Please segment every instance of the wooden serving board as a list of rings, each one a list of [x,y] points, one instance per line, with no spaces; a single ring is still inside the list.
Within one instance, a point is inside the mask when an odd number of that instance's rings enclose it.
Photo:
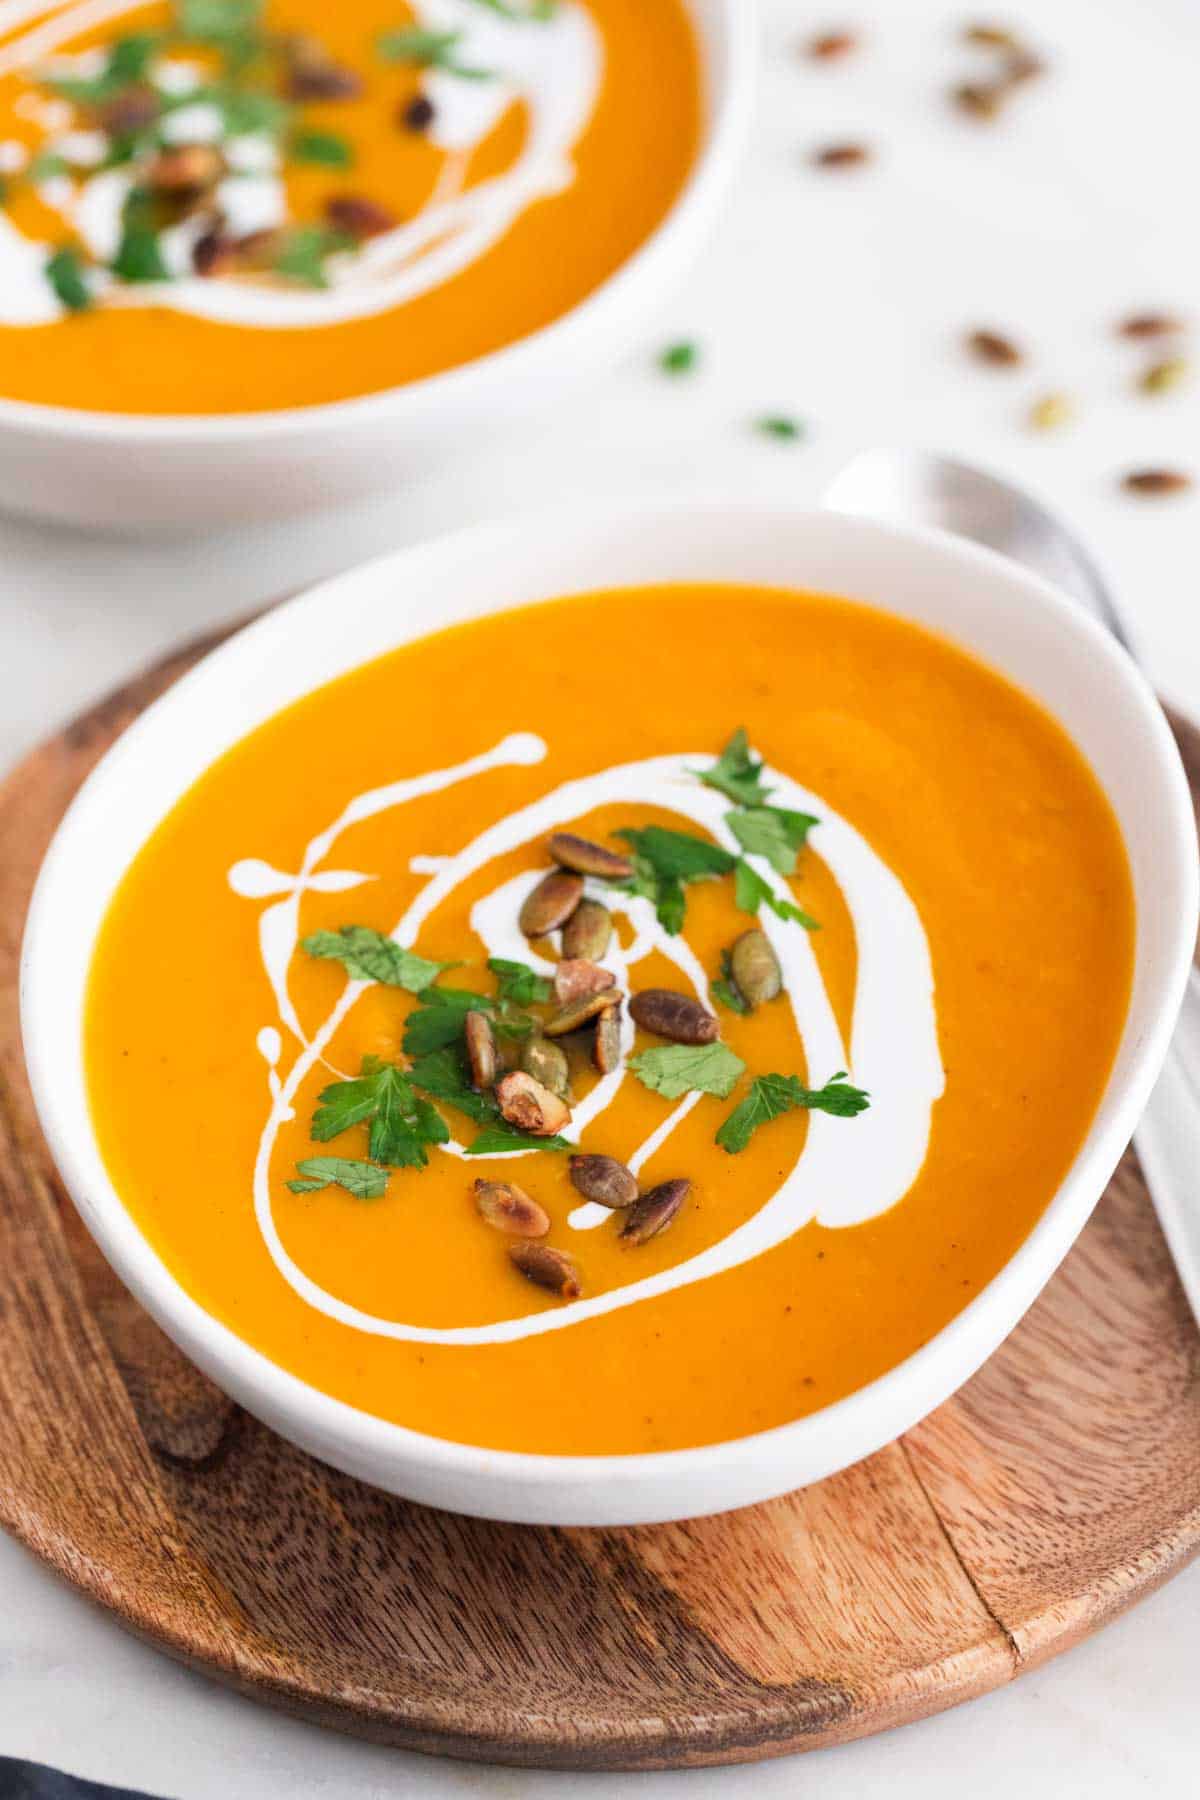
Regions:
[[[135,1632],[194,1667],[299,1715],[388,1743],[464,1757],[574,1768],[647,1768],[752,1759],[841,1741],[917,1718],[993,1688],[1073,1644],[1169,1577],[1200,1550],[1200,1342],[1131,1154],[1081,1240],[1031,1313],[980,1374],[931,1418],[877,1455],[821,1485],[737,1514],[663,1527],[564,1531],[485,1524],[399,1502],[322,1466],[247,1416],[190,1366],[122,1288],[86,1235],[61,1187],[35,1124],[17,1033],[17,955],[28,894],[48,837],[83,776],[124,727],[208,646],[192,646],[99,705],[30,757],[0,789],[0,1523]],[[1200,792],[1200,735],[1179,727],[1195,790]]]

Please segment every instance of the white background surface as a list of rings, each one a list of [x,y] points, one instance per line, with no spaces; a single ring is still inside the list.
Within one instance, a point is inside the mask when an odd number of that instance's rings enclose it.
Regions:
[[[464,446],[462,460],[421,487],[336,514],[211,538],[130,544],[0,519],[0,765],[164,648],[273,596],[374,553],[478,516],[573,498],[718,490],[810,502],[851,452],[873,442],[920,442],[977,458],[1039,490],[1086,533],[1111,574],[1161,689],[1200,714],[1200,496],[1141,504],[1118,493],[1119,472],[1144,463],[1200,468],[1200,385],[1151,401],[1132,387],[1143,356],[1112,336],[1113,318],[1149,306],[1200,313],[1200,244],[1194,192],[1200,153],[1200,11],[1187,0],[1032,0],[1005,10],[1053,60],[1053,76],[1025,92],[999,128],[971,126],[943,103],[946,85],[973,70],[956,32],[974,9],[945,0],[864,0],[856,7],[766,0],[761,105],[742,194],[689,286],[602,390],[533,437]],[[960,1711],[866,1743],[755,1769],[630,1778],[563,1777],[461,1767],[362,1746],[276,1716],[221,1691],[135,1643],[7,1540],[0,1538],[0,1749],[184,1800],[304,1800],[308,1796],[596,1796],[596,1800],[707,1800],[707,1796],[828,1796],[1059,1800],[1195,1795],[1199,1778],[1200,1568],[1049,1668]],[[957,348],[963,328],[993,323],[1030,347],[1029,367],[1000,375],[969,366]],[[811,66],[793,54],[799,35],[843,20],[865,31],[863,54],[836,66]],[[839,175],[811,171],[805,151],[833,139],[870,139],[880,154],[871,169]],[[1076,399],[1078,423],[1051,439],[1027,432],[1023,413],[1040,393],[1063,389]],[[700,374],[671,383],[653,369],[654,348],[674,336],[696,336],[705,350]],[[809,421],[809,439],[797,448],[757,438],[749,422],[763,411],[793,411]]]

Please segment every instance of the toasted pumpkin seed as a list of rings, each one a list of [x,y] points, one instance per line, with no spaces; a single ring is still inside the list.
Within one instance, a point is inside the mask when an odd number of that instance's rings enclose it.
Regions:
[[[475,1204],[482,1219],[496,1229],[508,1235],[531,1239],[544,1237],[550,1231],[551,1221],[546,1211],[522,1189],[514,1184],[477,1179],[474,1184]]]
[[[521,1068],[561,1100],[568,1102],[570,1098],[569,1069],[566,1056],[559,1046],[540,1036],[527,1038],[522,1047],[520,1063]]]
[[[860,167],[872,161],[873,152],[867,145],[859,143],[836,143],[819,148],[813,152],[811,161],[818,167],[828,169],[847,169]]]
[[[563,926],[575,911],[583,896],[584,884],[580,875],[556,868],[546,875],[526,897],[519,914],[520,929],[529,938],[541,937]]]
[[[965,41],[974,46],[1014,52],[1020,48],[1018,37],[1010,29],[989,24],[974,23],[965,27],[963,34]]]
[[[978,119],[993,119],[999,114],[1008,96],[1008,85],[1002,81],[962,83],[952,89],[952,96],[956,105],[963,111]]]
[[[638,1025],[656,1035],[675,1042],[698,1045],[716,1041],[719,1029],[717,1019],[694,998],[672,990],[656,988],[644,990],[633,996],[630,1005],[630,1013]]]
[[[613,929],[611,915],[601,903],[585,898],[580,903],[564,927],[562,937],[562,949],[564,957],[574,960],[581,959],[595,962],[605,955],[610,943]]]
[[[556,1038],[580,1029],[589,1022],[618,1004],[620,997],[614,986],[582,997],[568,1004],[546,1023],[544,1029],[547,1037]]]
[[[561,1006],[611,987],[615,985],[615,977],[612,972],[585,958],[565,958],[556,965],[554,977],[555,997]]]
[[[969,333],[966,341],[968,349],[976,359],[998,367],[1015,366],[1021,363],[1023,359],[1021,351],[1010,339],[998,332],[990,329],[977,329]]]
[[[496,1085],[495,1093],[503,1117],[521,1130],[533,1135],[550,1136],[557,1132],[570,1119],[570,1110],[560,1097],[525,1071],[513,1071],[502,1078]]]
[[[1144,392],[1155,395],[1168,392],[1181,384],[1190,372],[1190,365],[1185,357],[1177,356],[1157,361],[1143,372],[1139,384]]]
[[[1060,392],[1053,392],[1043,396],[1033,404],[1028,415],[1030,426],[1036,430],[1056,430],[1070,422],[1074,414],[1074,406],[1068,395]]]
[[[659,1184],[647,1192],[629,1209],[619,1236],[623,1242],[636,1246],[644,1244],[667,1228],[678,1214],[690,1191],[690,1180],[680,1178]]]
[[[1179,316],[1161,312],[1147,312],[1128,316],[1117,326],[1119,335],[1136,341],[1175,334],[1183,330],[1184,322]]]
[[[490,1021],[485,1013],[478,1011],[467,1012],[465,1023],[465,1040],[473,1087],[480,1091],[490,1088],[496,1080],[497,1068],[497,1056],[495,1035]]]
[[[568,1166],[570,1180],[579,1193],[589,1200],[614,1210],[631,1207],[638,1198],[638,1183],[631,1171],[614,1157],[597,1154],[581,1154],[570,1157]]]
[[[598,1072],[603,1075],[615,1071],[621,1065],[621,1039],[620,1006],[617,1005],[600,1014],[596,1022],[592,1054],[593,1063]]]
[[[548,848],[552,859],[565,869],[610,880],[627,880],[634,872],[631,860],[620,853],[571,833],[557,832],[549,839]]]
[[[565,1299],[577,1299],[583,1290],[578,1269],[572,1258],[565,1253],[545,1245],[533,1243],[520,1243],[510,1247],[509,1256],[516,1269],[529,1281]]]
[[[1164,468],[1153,468],[1133,471],[1124,476],[1122,484],[1127,491],[1144,496],[1164,496],[1178,494],[1190,489],[1193,484],[1191,476],[1182,471]]]
[[[736,940],[730,952],[730,972],[737,989],[751,1007],[773,1001],[782,990],[782,973],[778,958],[766,934],[756,927],[745,932]]]
[[[824,61],[832,60],[849,54],[857,48],[859,40],[853,32],[843,30],[825,32],[809,39],[806,48],[807,55],[813,60]]]

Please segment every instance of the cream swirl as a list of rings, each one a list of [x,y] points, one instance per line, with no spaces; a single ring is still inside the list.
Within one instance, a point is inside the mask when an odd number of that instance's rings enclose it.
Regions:
[[[259,922],[263,961],[276,996],[280,1022],[299,1041],[299,1054],[282,1080],[272,1062],[272,1106],[259,1143],[254,1172],[254,1205],[265,1243],[282,1276],[300,1297],[332,1319],[376,1336],[437,1344],[497,1344],[559,1330],[733,1269],[780,1244],[814,1219],[831,1228],[855,1225],[885,1212],[903,1198],[926,1158],[933,1106],[943,1090],[930,952],[919,914],[901,883],[852,826],[780,770],[764,770],[781,804],[820,816],[818,850],[838,882],[855,927],[859,961],[850,1044],[844,1042],[806,930],[767,913],[761,921],[780,959],[788,998],[810,1067],[822,1078],[840,1068],[872,1092],[872,1106],[852,1125],[814,1112],[803,1152],[784,1180],[750,1218],[712,1246],[671,1268],[551,1310],[470,1327],[427,1327],[371,1315],[325,1291],[289,1256],[275,1219],[268,1176],[275,1140],[301,1084],[370,983],[350,980],[333,1010],[310,1039],[301,1028],[287,991],[287,969],[299,939],[299,900],[309,887],[347,887],[369,877],[319,868],[348,824],[502,765],[541,761],[547,747],[530,734],[517,734],[466,763],[363,794],[310,843],[295,878],[247,861],[230,870],[230,884],[244,895],[284,894]],[[733,851],[738,848],[725,823],[728,802],[696,781],[692,771],[707,759],[689,752],[622,765],[564,784],[491,826],[452,857],[411,861],[429,879],[391,932],[396,941],[410,947],[441,904],[467,879],[495,859],[613,802],[652,804],[688,817]],[[627,916],[633,941],[611,948],[607,962],[624,985],[630,969],[652,951],[669,957],[701,998],[708,989],[703,969],[685,942],[664,932],[647,900],[610,892],[609,905]],[[521,897],[535,878],[527,874],[498,887],[474,905],[470,922],[491,955],[534,961],[515,921]],[[602,1078],[576,1109],[566,1134],[573,1139],[611,1103],[625,1075],[623,1068]],[[665,1143],[695,1100],[683,1100],[631,1160],[639,1167]],[[751,858],[757,872],[784,899],[787,885],[761,859]],[[569,1221],[578,1230],[594,1222],[590,1208],[578,1208]],[[451,1142],[444,1152],[462,1155],[464,1146]]]

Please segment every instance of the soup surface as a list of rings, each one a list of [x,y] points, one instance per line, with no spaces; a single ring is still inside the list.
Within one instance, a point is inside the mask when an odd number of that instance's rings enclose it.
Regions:
[[[781,591],[702,586],[610,592],[494,616],[424,638],[331,683],[255,730],[207,772],[148,840],[113,900],[96,948],[85,1025],[93,1116],[115,1186],[170,1269],[203,1306],[280,1365],[354,1406],[435,1435],[514,1450],[574,1453],[658,1451],[736,1437],[794,1419],[849,1393],[906,1358],[971,1300],[1030,1232],[1081,1145],[1109,1072],[1128,1003],[1134,934],[1130,877],[1116,820],[1076,749],[1038,705],[945,641],[857,603]]]
[[[681,0],[350,0],[336,8],[314,0],[68,0],[67,5],[1,6],[0,99],[0,396],[62,406],[131,413],[241,412],[316,404],[385,389],[468,362],[550,324],[607,279],[660,223],[678,195],[695,156],[700,126],[699,53]]]

